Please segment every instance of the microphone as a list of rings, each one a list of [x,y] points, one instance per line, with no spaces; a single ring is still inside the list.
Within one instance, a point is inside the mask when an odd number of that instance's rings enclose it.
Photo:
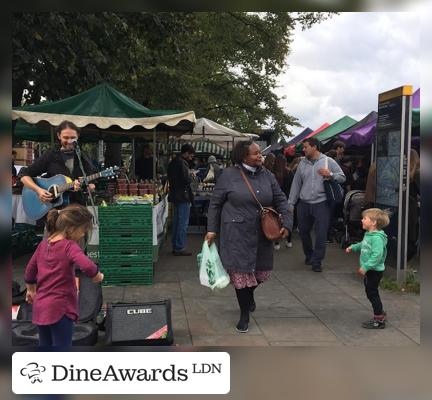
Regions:
[[[68,142],[68,143],[73,145],[74,149],[75,148],[79,146],[78,143],[78,139],[70,139]]]

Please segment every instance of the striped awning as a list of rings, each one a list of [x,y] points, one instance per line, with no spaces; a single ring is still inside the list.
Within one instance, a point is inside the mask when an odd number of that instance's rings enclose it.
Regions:
[[[222,156],[223,157],[227,157],[227,152],[225,148],[215,143],[203,140],[201,141],[187,141],[177,140],[168,142],[168,146],[166,143],[158,143],[158,151],[175,152],[180,152],[182,145],[187,143],[192,145],[197,153],[204,153]]]

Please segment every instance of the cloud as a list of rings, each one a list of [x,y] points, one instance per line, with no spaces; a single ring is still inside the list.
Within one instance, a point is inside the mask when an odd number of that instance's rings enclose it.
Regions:
[[[365,13],[343,13],[314,26],[309,30],[296,29],[291,52],[287,59],[288,67],[278,80],[279,86],[275,93],[287,97],[280,102],[285,111],[298,118],[302,126],[316,129],[325,122],[332,123],[345,115],[360,119],[373,110],[377,109],[378,93],[411,83],[415,90],[420,84],[420,15],[414,12],[369,12]],[[305,128],[292,128],[294,135],[300,132]]]

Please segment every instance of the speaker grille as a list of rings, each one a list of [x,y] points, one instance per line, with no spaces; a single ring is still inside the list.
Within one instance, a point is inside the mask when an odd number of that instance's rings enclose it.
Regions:
[[[167,305],[164,301],[163,303],[151,303],[129,304],[125,305],[115,304],[112,305],[112,317],[111,338],[113,343],[120,342],[141,341],[151,339],[159,339],[165,337],[167,332],[170,328],[168,318],[168,312]]]

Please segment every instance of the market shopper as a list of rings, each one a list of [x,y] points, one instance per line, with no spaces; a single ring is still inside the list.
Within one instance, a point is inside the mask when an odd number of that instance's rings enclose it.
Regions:
[[[344,156],[345,148],[346,147],[345,143],[339,140],[338,140],[333,143],[332,148],[335,152],[335,157],[333,157],[340,166],[342,166],[342,160]]]
[[[266,169],[273,173],[274,171],[274,169],[276,157],[274,153],[269,153],[265,158],[263,164]]]
[[[288,214],[287,200],[273,174],[266,169],[262,167],[263,159],[258,145],[252,141],[238,142],[232,153],[233,166],[225,169],[217,182],[209,204],[207,233],[205,239],[210,245],[219,234],[219,251],[222,263],[229,274],[236,293],[240,309],[240,319],[236,327],[238,332],[248,332],[249,312],[254,311],[256,306],[253,293],[257,286],[269,278],[273,265],[273,243],[266,239],[261,228],[259,207],[242,177],[241,170],[245,174],[257,197],[263,206],[273,206],[282,216],[282,224],[281,235],[285,239],[292,227],[292,214]]]
[[[420,203],[420,157],[416,150],[412,148],[410,152],[409,179],[409,191],[408,224],[408,244],[407,242],[408,249],[407,256],[409,261],[417,252],[418,248],[419,231]]]
[[[285,156],[280,153],[276,158],[274,166],[274,174],[279,185],[280,185],[281,189],[287,198],[288,199],[294,175],[287,165],[287,160]],[[292,231],[290,230],[289,234],[285,242],[287,248],[292,248]],[[279,250],[280,246],[279,242],[275,242],[275,247],[274,245],[275,250]]]
[[[142,151],[142,156],[135,161],[135,174],[138,179],[143,180],[153,180],[153,152],[149,144],[144,144]]]
[[[216,183],[217,180],[222,171],[217,161],[216,157],[214,155],[210,155],[208,158],[208,165],[204,175],[203,183]]]
[[[189,168],[189,164],[194,157],[195,151],[192,145],[188,144],[184,144],[181,148],[181,154],[172,159],[168,167],[167,176],[168,174],[169,188],[168,201],[172,202],[174,207],[172,227],[172,254],[176,256],[190,256],[193,254],[186,250],[187,227],[189,223],[190,209],[193,202],[193,195],[191,187],[192,178],[191,176],[192,172]]]
[[[299,231],[302,242],[303,250],[305,257],[305,264],[312,266],[312,270],[316,272],[322,272],[322,261],[325,255],[326,245],[330,214],[330,210],[324,186],[324,179],[332,179],[341,184],[345,181],[345,176],[336,161],[328,157],[320,152],[320,142],[314,138],[309,138],[303,141],[303,150],[306,157],[301,160],[297,168],[293,181],[288,201],[290,211],[293,211],[297,202],[297,215]],[[315,246],[312,245],[311,232],[313,227],[315,231]]]

